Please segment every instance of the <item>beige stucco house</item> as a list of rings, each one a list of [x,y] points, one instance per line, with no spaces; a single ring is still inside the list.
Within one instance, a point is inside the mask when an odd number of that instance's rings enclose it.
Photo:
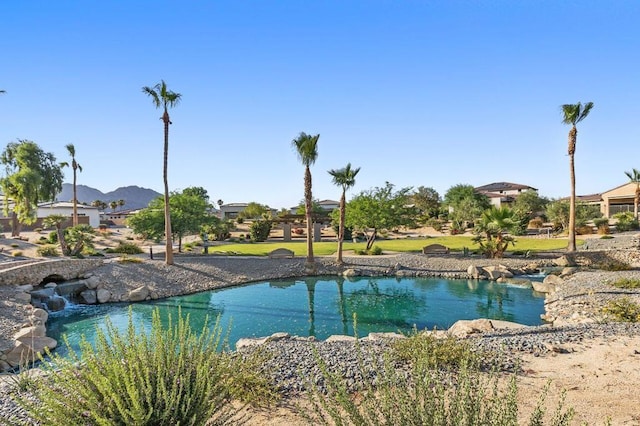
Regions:
[[[634,202],[636,187],[636,183],[632,182],[627,183],[600,194],[601,198],[600,208],[603,215],[607,217],[610,217],[619,212],[634,212]]]
[[[494,206],[498,208],[503,206],[512,204],[516,197],[520,194],[527,191],[536,191],[538,189],[525,185],[507,182],[496,182],[493,183],[474,188],[476,192],[486,195]]]

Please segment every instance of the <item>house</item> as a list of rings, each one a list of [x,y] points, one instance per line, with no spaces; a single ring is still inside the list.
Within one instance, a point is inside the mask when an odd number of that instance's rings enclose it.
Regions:
[[[321,208],[328,213],[329,213],[334,210],[339,208],[339,201],[331,200],[326,199],[328,200],[322,200],[317,202],[317,205]],[[290,208],[290,214],[296,215],[295,214],[297,213],[299,206],[295,206]]]
[[[474,188],[476,192],[486,195],[494,206],[498,208],[505,205],[509,205],[513,203],[519,194],[528,191],[536,191],[538,189],[525,185],[507,182],[496,182],[493,183]]]
[[[73,202],[57,202],[47,202],[38,204],[37,215],[38,218],[45,218],[51,215],[60,215],[70,217],[73,215]],[[77,211],[79,219],[79,223],[87,223],[84,218],[88,218],[88,224],[92,227],[97,228],[100,223],[100,216],[98,208],[96,207],[81,204],[77,203]]]
[[[614,188],[597,195],[599,195],[601,199],[600,204],[600,209],[603,215],[610,218],[615,214],[621,212],[634,212],[634,203],[636,187],[636,183],[632,182],[627,183]]]
[[[248,203],[231,203],[227,204],[219,205],[220,209],[220,218],[224,220],[227,219],[236,219],[239,213],[246,209],[248,207]]]
[[[126,220],[132,215],[138,213],[141,209],[132,209],[128,210],[124,210],[111,212],[104,212],[100,213],[100,219],[101,223],[106,224],[112,226],[126,226]]]

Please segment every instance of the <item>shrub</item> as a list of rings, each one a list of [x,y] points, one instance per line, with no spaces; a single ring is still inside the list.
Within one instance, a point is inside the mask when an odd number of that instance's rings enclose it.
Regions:
[[[629,264],[614,259],[610,259],[601,262],[594,265],[596,269],[599,269],[607,271],[625,271],[633,269]]]
[[[239,224],[243,224],[244,222],[244,218],[242,216],[238,216],[236,219],[236,223]]]
[[[435,231],[440,232],[442,231],[443,227],[443,222],[445,221],[435,218],[429,218],[425,223],[426,226],[432,227]]]
[[[133,243],[123,242],[119,242],[118,246],[107,251],[110,253],[133,254],[140,254],[144,252],[137,244]]]
[[[599,238],[602,239],[612,239],[615,238],[611,235],[603,235]]]
[[[37,255],[43,257],[55,257],[59,256],[59,253],[57,247],[53,245],[45,245],[47,246],[38,247],[36,251]]]
[[[383,251],[381,247],[377,246],[373,246],[371,250],[370,249],[370,254],[373,255],[382,255],[383,253]]]
[[[623,297],[608,302],[602,309],[602,312],[606,315],[611,316],[615,321],[624,322],[640,322],[640,305],[627,297]]]
[[[40,233],[44,230],[42,228],[38,227],[39,228],[35,228],[34,231],[36,233]]]
[[[539,229],[543,227],[544,223],[543,219],[539,217],[535,217],[528,222],[528,228],[537,229]]]
[[[58,242],[58,236],[56,232],[50,232],[48,236],[48,240],[50,244],[57,244]]]
[[[250,226],[250,236],[251,240],[255,242],[259,242],[266,241],[269,235],[272,226],[272,222],[268,220],[255,220]]]
[[[579,235],[588,235],[593,234],[593,230],[591,226],[587,225],[583,225],[581,226],[576,228],[576,233]]]
[[[19,257],[23,255],[23,252],[21,251],[14,251],[12,254],[13,257]]]
[[[12,248],[19,248],[19,244],[15,243],[11,243],[10,246]]]
[[[639,225],[637,220],[634,217],[632,212],[621,212],[613,215],[613,216],[617,221],[615,226],[617,231],[622,232],[627,231],[634,230],[638,229]]]
[[[640,279],[622,278],[621,278],[610,284],[613,286],[618,288],[629,289],[633,289],[640,288]]]
[[[609,219],[605,217],[600,217],[602,218],[595,218],[593,221],[598,230],[598,234],[605,235],[610,233],[609,223]]]
[[[229,405],[230,395],[228,384],[233,376],[231,359],[228,354],[217,352],[221,341],[220,326],[216,323],[212,334],[205,323],[198,338],[189,325],[189,317],[179,313],[175,323],[169,315],[167,330],[163,328],[159,310],[154,310],[150,334],[138,333],[130,311],[127,332],[120,333],[107,317],[105,331],[97,329],[95,347],[83,339],[79,355],[69,347],[71,357],[66,359],[54,353],[43,367],[48,374],[38,382],[31,398],[21,398],[20,403],[34,419],[45,425],[74,424],[134,424],[139,425],[180,424],[203,425],[213,418],[216,424],[227,424],[238,411]]]

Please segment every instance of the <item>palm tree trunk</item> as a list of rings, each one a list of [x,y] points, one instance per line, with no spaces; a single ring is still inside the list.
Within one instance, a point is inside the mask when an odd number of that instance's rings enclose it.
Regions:
[[[77,202],[77,180],[76,167],[74,167],[73,170],[73,212],[72,225],[77,227],[78,223]]]
[[[307,267],[312,268],[315,264],[313,250],[313,233],[312,210],[312,179],[309,166],[306,166],[305,171],[305,176],[304,180],[305,186],[305,211],[307,230],[307,259],[306,261]]]
[[[570,169],[571,191],[570,201],[569,222],[568,248],[567,249],[568,252],[575,252],[576,250],[576,206],[575,175],[574,157],[577,137],[577,129],[574,124],[569,133],[569,148],[568,150],[570,162]]]
[[[169,131],[169,127],[170,121],[168,113],[165,108],[165,110],[162,118],[164,123],[164,153],[163,170],[164,192],[165,225],[165,237],[166,241],[165,248],[165,262],[168,266],[173,264],[173,250],[171,226],[168,181],[168,153]]]
[[[343,188],[343,192],[340,201],[340,220],[338,234],[338,244],[337,263],[343,263],[342,253],[343,249],[344,231],[345,226],[346,202],[345,190]]]

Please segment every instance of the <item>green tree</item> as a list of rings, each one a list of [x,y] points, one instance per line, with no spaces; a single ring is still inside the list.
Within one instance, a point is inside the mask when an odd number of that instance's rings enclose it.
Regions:
[[[452,222],[452,229],[464,229],[469,223],[473,222],[482,215],[484,211],[491,207],[491,203],[486,195],[476,192],[473,185],[459,184],[450,188],[445,194],[444,199],[444,203],[448,206],[451,211],[449,217]]]
[[[508,233],[518,226],[514,211],[507,207],[497,208],[493,206],[485,211],[476,225],[474,231],[477,234],[473,241],[478,244],[487,257],[492,258],[502,258],[509,244],[515,245],[515,241]]]
[[[394,184],[387,182],[384,187],[376,187],[370,190],[363,191],[355,196],[346,205],[345,226],[364,233],[367,237],[366,251],[371,249],[379,231],[397,229],[403,226],[412,227],[416,225],[416,210],[411,201],[411,195],[412,187],[406,187],[394,192]],[[339,212],[335,212],[331,215],[336,219]]]
[[[305,210],[307,233],[306,237],[307,245],[307,256],[305,269],[311,272],[315,272],[315,262],[313,252],[313,234],[312,211],[312,178],[310,170],[310,166],[314,164],[318,155],[317,145],[320,134],[314,136],[301,132],[297,138],[291,142],[301,162],[305,166],[304,185]]]
[[[218,241],[222,241],[229,238],[231,236],[231,232],[234,228],[234,224],[232,220],[223,220],[215,216],[211,216],[208,223],[203,226],[203,231],[208,235],[209,239]]]
[[[141,91],[151,97],[156,108],[163,108],[163,114],[161,118],[164,125],[164,145],[163,168],[164,195],[165,233],[165,262],[168,266],[173,264],[172,224],[170,214],[168,176],[168,155],[169,133],[169,125],[172,124],[167,108],[176,106],[181,101],[181,94],[168,90],[165,82],[162,79],[161,82],[152,87],[144,86]]]
[[[108,206],[109,205],[105,202],[101,200],[95,200],[91,202],[91,206],[93,206],[98,208],[104,211]]]
[[[244,210],[237,215],[245,219],[258,219],[263,218],[267,219],[271,218],[271,210],[269,206],[260,204],[256,202],[250,202]]]
[[[116,201],[111,201],[109,204],[109,205],[113,212],[115,212],[115,210],[116,210],[118,206],[118,202]]]
[[[518,195],[512,206],[514,213],[514,220],[519,221],[519,226],[513,232],[521,235],[526,229],[529,223],[529,221],[544,214],[549,201],[546,197],[539,196],[538,192],[533,190],[528,190]]]
[[[61,191],[63,178],[61,167],[56,161],[55,155],[45,152],[35,143],[27,140],[20,140],[8,144],[0,157],[0,161],[5,167],[5,176],[0,179],[0,187],[4,194],[4,212],[7,216],[13,207],[11,213],[13,218],[12,231],[13,236],[19,235],[20,229],[20,223],[31,224],[35,222],[37,213],[37,206],[39,202],[54,200],[57,194]]]
[[[638,221],[638,207],[640,203],[640,171],[634,168],[633,167],[632,172],[625,171],[626,176],[631,180],[629,181],[636,184],[634,202],[634,218]]]
[[[570,163],[570,171],[571,191],[570,200],[569,225],[569,238],[567,252],[576,252],[576,204],[575,181],[575,174],[574,157],[576,148],[577,136],[577,129],[576,124],[586,118],[593,106],[593,102],[587,102],[584,106],[579,102],[576,104],[566,104],[562,105],[563,118],[562,123],[572,126],[568,135],[568,152]]]
[[[569,230],[570,216],[570,203],[567,199],[551,201],[547,206],[546,213],[548,220],[552,222],[555,230],[558,230],[563,232]],[[576,205],[575,227],[583,227],[588,221],[599,217],[602,215],[597,205],[588,205],[579,201]]]
[[[84,224],[63,229],[62,226],[69,218],[61,215],[50,215],[44,219],[43,224],[46,228],[54,227],[56,231],[58,241],[62,252],[64,256],[76,257],[81,255],[82,251],[86,248],[93,248],[93,240],[95,232],[91,226]]]
[[[416,191],[412,195],[413,202],[420,213],[423,221],[437,216],[440,209],[441,199],[439,193],[433,188],[429,187],[419,186]]]
[[[212,224],[216,220],[210,213],[210,205],[207,199],[188,188],[181,192],[171,192],[170,197],[170,213],[173,224],[172,229],[173,235],[178,241],[178,250],[181,252],[183,238],[188,235],[199,234],[203,231],[205,226]],[[150,202],[148,207],[140,211],[128,219],[127,223],[135,233],[146,239],[159,240],[165,231],[163,208],[164,201],[163,197],[158,197]]]
[[[65,146],[71,158],[71,166],[73,173],[73,221],[72,219],[73,226],[77,226],[78,222],[77,203],[78,203],[77,196],[77,171],[82,172],[82,166],[77,162],[75,157],[76,153],[75,148],[73,144],[68,144]],[[61,163],[61,167],[68,167],[70,163],[65,162]]]
[[[126,203],[127,202],[123,199],[119,199],[118,201],[117,199],[117,203],[118,207],[123,207]]]
[[[360,167],[352,169],[349,162],[344,168],[328,170],[328,172],[332,177],[332,181],[336,186],[340,186],[342,189],[340,200],[339,210],[340,220],[339,218],[338,241],[337,261],[339,264],[343,263],[342,253],[345,230],[346,206],[346,191],[355,185],[355,179],[360,170]]]
[[[311,211],[313,215],[323,215],[327,213],[321,206],[318,199],[313,198],[311,204]],[[303,199],[298,205],[296,209],[296,214],[301,215],[306,214],[306,204]]]

